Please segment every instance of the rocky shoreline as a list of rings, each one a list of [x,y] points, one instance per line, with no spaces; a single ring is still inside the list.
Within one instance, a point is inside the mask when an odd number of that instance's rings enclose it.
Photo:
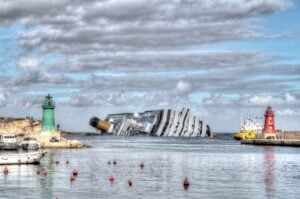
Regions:
[[[80,148],[89,147],[88,145],[82,144],[77,140],[67,140],[67,139],[63,137],[62,133],[60,130],[56,130],[51,132],[42,132],[42,124],[41,120],[38,120],[31,117],[21,118],[4,117],[0,117],[0,134],[5,134],[7,133],[16,135],[17,137],[18,142],[20,142],[26,137],[34,137],[38,139],[41,144],[41,148]],[[58,139],[55,142],[51,141],[54,138]]]

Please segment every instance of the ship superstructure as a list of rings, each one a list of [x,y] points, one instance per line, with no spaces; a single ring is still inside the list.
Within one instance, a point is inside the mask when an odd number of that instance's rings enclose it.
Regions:
[[[254,139],[256,138],[256,134],[261,133],[262,133],[262,128],[263,130],[262,123],[257,120],[257,118],[253,119],[251,117],[249,113],[247,113],[247,116],[245,120],[243,121],[242,119],[240,130],[235,135],[234,133],[234,138],[239,140],[242,139]]]
[[[105,122],[95,117],[91,119],[90,124],[103,132],[110,134],[126,136],[143,134],[146,135],[153,136],[190,137],[203,137],[210,136],[210,128],[205,122],[194,116],[189,115],[191,109],[183,108],[182,111],[178,111],[171,109],[153,110],[137,113],[130,113],[110,114],[105,118]],[[104,124],[107,124],[104,129]]]

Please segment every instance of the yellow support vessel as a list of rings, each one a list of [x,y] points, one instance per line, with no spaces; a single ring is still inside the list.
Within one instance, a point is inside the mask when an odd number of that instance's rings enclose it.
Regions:
[[[239,132],[234,134],[234,138],[237,140],[246,139],[254,139],[256,138],[256,134],[258,133],[254,132],[248,132],[240,130],[242,131]]]
[[[239,131],[240,132],[238,132],[234,134],[234,138],[238,140],[245,139],[255,139],[257,134],[262,132],[262,124],[258,122],[255,120],[251,119],[249,112],[247,115],[247,119],[241,123],[241,127]]]

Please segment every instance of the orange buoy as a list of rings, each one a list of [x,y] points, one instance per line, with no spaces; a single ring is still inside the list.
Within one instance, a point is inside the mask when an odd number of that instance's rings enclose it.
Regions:
[[[72,183],[75,179],[75,176],[73,175],[70,176],[70,180]]]
[[[144,167],[144,163],[142,161],[140,164],[140,168],[143,169]]]
[[[113,165],[116,165],[117,164],[116,160],[113,160]]]
[[[56,160],[55,163],[58,164],[59,164],[59,160]]]
[[[115,179],[113,175],[112,174],[109,178],[109,179],[112,184]]]
[[[73,176],[77,176],[78,174],[78,170],[75,168],[73,171]]]
[[[188,179],[189,178],[185,177],[183,184],[185,190],[187,190],[190,184]]]
[[[128,179],[128,185],[131,186],[132,186],[132,180],[130,179]]]
[[[46,176],[47,176],[48,172],[46,168],[44,168],[43,171],[43,175]]]
[[[40,175],[41,172],[39,167],[38,167],[36,172],[38,176],[39,175]]]
[[[6,165],[3,170],[4,175],[6,175],[10,172],[9,171],[7,167]]]
[[[69,164],[69,160],[67,158],[66,163],[67,164]]]

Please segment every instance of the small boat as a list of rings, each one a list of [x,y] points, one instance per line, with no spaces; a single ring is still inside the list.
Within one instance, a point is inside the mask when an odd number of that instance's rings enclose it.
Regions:
[[[0,157],[0,165],[17,164],[39,164],[41,159],[41,158],[47,153],[42,151],[38,151],[36,152],[21,153],[17,153],[11,154],[12,153],[5,154],[1,154]]]
[[[21,142],[21,146],[23,150],[36,150],[40,149],[40,145],[39,141],[35,138],[31,137],[27,137]]]
[[[19,144],[18,143],[15,135],[13,134],[2,134],[4,135],[0,135],[0,149],[5,150],[17,150],[19,148]]]

